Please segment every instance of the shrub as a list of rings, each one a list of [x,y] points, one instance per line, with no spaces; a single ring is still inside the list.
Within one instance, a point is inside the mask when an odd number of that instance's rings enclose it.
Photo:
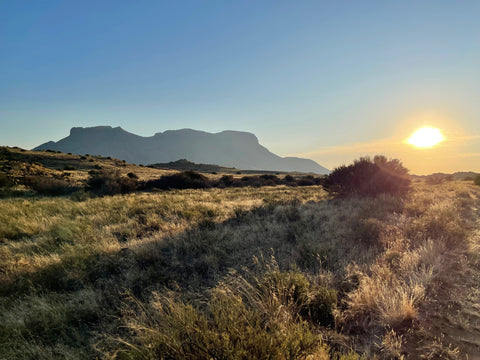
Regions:
[[[480,186],[480,175],[477,175],[474,179],[474,183],[479,186]]]
[[[127,175],[127,177],[131,178],[132,179],[138,179],[138,177],[135,173],[131,172],[130,171]]]
[[[223,175],[219,180],[217,184],[217,186],[222,187],[230,187],[234,183],[234,179],[232,175]]]
[[[137,180],[127,177],[121,176],[118,171],[89,171],[90,177],[87,182],[88,188],[92,191],[98,194],[103,195],[125,194],[131,192],[135,191],[137,188]]]
[[[48,195],[53,196],[66,195],[71,193],[77,189],[65,180],[44,176],[36,175],[34,176],[30,176],[25,179],[25,184],[29,186],[33,190],[42,195]]]
[[[300,179],[297,182],[298,186],[311,186],[315,185],[315,181],[312,179],[305,177]]]
[[[77,169],[73,166],[71,165],[67,165],[65,166],[64,166],[63,170],[69,171],[74,170],[75,170]]]
[[[372,161],[368,156],[354,161],[354,163],[348,166],[343,165],[333,170],[324,180],[324,187],[326,191],[340,197],[363,196],[377,196],[381,194],[404,195],[409,189],[411,182],[408,174],[408,170],[396,159],[387,160],[384,156],[376,155]]]
[[[211,186],[211,185],[207,177],[193,171],[185,171],[185,172],[169,175],[165,175],[159,178],[159,179],[147,181],[144,188],[173,189],[194,189],[207,188]]]
[[[437,173],[438,174],[433,174],[426,177],[426,180],[425,180],[427,184],[432,185],[440,184],[446,181],[451,181],[455,179],[452,177],[454,176],[445,174]]]
[[[0,188],[7,188],[13,186],[14,183],[11,177],[5,174],[0,174]]]
[[[279,178],[275,175],[267,174],[263,174],[265,175],[260,175],[260,177],[261,179],[266,181],[269,180],[274,182],[275,183],[279,183],[281,182]]]

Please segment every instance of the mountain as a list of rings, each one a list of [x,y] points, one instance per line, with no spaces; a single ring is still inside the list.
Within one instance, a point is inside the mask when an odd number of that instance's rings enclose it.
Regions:
[[[75,127],[70,130],[70,135],[56,142],[50,141],[35,148],[34,150],[55,150],[77,154],[86,154],[110,156],[132,163],[141,164],[166,163],[180,159],[187,159],[196,163],[207,163],[247,170],[264,170],[309,172],[321,174],[327,174],[329,170],[310,159],[287,157],[283,158],[274,154],[260,144],[256,136],[252,133],[235,131],[224,131],[217,133],[211,133],[189,129],[171,130],[156,134],[150,137],[143,137],[126,131],[119,127],[98,126],[85,128]]]

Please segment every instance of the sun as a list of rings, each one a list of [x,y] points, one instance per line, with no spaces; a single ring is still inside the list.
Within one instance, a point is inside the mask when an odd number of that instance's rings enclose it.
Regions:
[[[427,127],[423,127],[414,132],[407,141],[408,143],[417,147],[426,148],[431,147],[439,143],[444,140],[444,137],[438,128]]]

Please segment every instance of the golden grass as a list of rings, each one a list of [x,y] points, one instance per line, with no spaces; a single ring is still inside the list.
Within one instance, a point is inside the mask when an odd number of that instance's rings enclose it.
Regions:
[[[419,182],[406,200],[388,196],[333,200],[318,186],[297,188],[279,187],[189,190],[121,195],[77,201],[67,198],[0,199],[0,358],[40,359],[113,357],[122,358],[230,358],[315,359],[404,358],[405,352],[428,358],[444,353],[452,357],[459,352],[449,339],[428,337],[425,314],[440,294],[437,287],[447,281],[455,263],[459,263],[459,277],[471,266],[478,266],[478,228],[472,221],[479,190],[464,182],[447,182],[433,186]],[[338,292],[338,302],[332,309],[333,326],[319,320],[325,299],[322,288]],[[268,256],[274,251],[276,262],[266,267],[255,262],[254,257]],[[471,287],[469,304],[474,304],[479,292]],[[462,313],[465,328],[474,327],[471,318]],[[420,326],[423,335],[412,341]],[[440,296],[452,296],[447,291]]]

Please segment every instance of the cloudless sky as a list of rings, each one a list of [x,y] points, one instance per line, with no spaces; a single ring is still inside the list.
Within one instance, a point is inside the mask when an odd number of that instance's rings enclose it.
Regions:
[[[190,128],[212,132],[229,129],[254,132],[263,145],[279,155],[296,155],[309,157],[330,168],[367,154],[381,153],[398,157],[415,173],[467,170],[480,171],[480,1],[186,1],[0,1],[0,144],[30,148],[49,140],[56,141],[66,136],[72,126],[113,125],[144,136],[171,129]],[[415,149],[401,142],[420,125],[438,126],[448,140],[435,148],[424,150]]]

